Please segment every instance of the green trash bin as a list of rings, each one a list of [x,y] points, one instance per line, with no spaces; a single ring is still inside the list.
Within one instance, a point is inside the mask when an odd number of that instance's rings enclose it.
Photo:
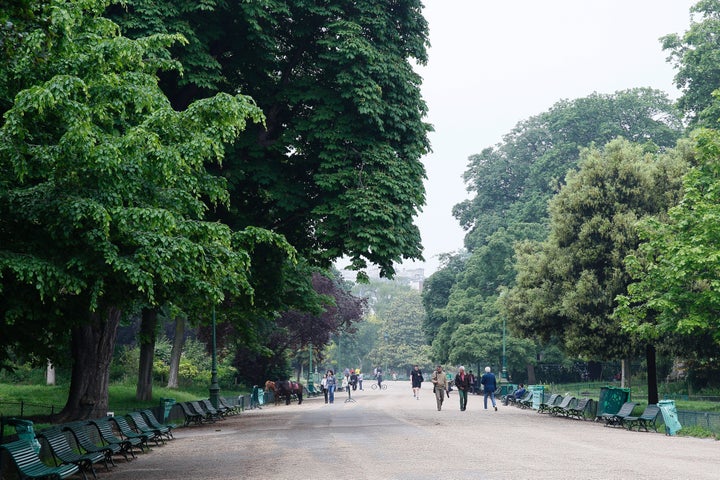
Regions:
[[[160,399],[163,409],[163,423],[167,423],[170,411],[175,404],[176,400],[172,398],[162,398]]]
[[[660,400],[657,405],[660,409],[664,421],[666,434],[673,436],[682,428],[678,418],[678,414],[674,400]]]
[[[600,418],[605,413],[616,414],[624,403],[631,401],[631,390],[628,388],[610,386],[601,387],[597,409],[596,418]]]
[[[533,392],[532,401],[532,408],[535,410],[539,410],[540,406],[544,399],[544,385],[533,385],[529,386],[529,390]]]
[[[29,420],[12,418],[6,421],[7,424],[14,426],[19,439],[29,441],[36,453],[40,453],[41,446],[36,437],[33,426],[33,422]]]
[[[250,407],[251,409],[256,408],[263,408],[260,406],[264,404],[264,391],[259,387],[256,384],[253,388],[251,396],[251,402]]]

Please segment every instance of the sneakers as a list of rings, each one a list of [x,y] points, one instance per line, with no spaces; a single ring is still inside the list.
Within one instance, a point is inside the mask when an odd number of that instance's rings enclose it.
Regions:
[[[498,410],[496,405],[495,407],[494,405],[494,410],[497,411]]]
[[[416,396],[416,399],[419,400],[419,396]]]

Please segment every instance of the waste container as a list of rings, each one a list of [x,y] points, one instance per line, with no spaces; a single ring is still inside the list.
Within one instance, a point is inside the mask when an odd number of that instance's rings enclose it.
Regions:
[[[37,439],[36,439],[32,421],[21,419],[11,418],[6,421],[6,424],[14,426],[17,434],[19,438],[30,442],[36,453],[39,453],[41,446]]]
[[[672,436],[681,429],[681,425],[679,421],[675,403],[674,400],[660,400],[657,404],[661,411],[664,421],[666,434]]]
[[[601,387],[596,415],[599,419],[604,413],[610,413],[614,414],[618,412],[621,406],[626,402],[631,401],[631,392],[629,388],[607,386],[605,387]]]
[[[172,398],[162,398],[160,399],[163,409],[163,423],[167,423],[170,411],[176,402],[176,400]]]
[[[264,391],[255,385],[252,392],[251,397],[251,402],[250,409],[257,408],[261,408],[261,405],[264,404]]]
[[[543,402],[544,396],[544,385],[532,385],[528,386],[529,390],[533,392],[532,399],[532,408],[535,410],[539,410],[540,406]]]

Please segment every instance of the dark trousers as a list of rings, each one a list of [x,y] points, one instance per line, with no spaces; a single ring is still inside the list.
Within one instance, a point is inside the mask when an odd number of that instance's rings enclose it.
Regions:
[[[462,390],[458,389],[458,394],[460,401],[460,410],[463,411],[466,409],[467,403],[467,397],[468,393],[467,390]]]

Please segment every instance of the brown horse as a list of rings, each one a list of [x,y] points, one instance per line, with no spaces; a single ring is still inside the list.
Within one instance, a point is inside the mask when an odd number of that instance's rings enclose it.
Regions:
[[[266,390],[273,392],[276,406],[284,396],[286,405],[289,405],[293,394],[298,398],[298,405],[302,404],[303,396],[303,385],[297,382],[287,381],[279,381],[273,382],[268,380],[265,384]]]
[[[274,403],[276,406],[279,405],[280,398],[277,393],[276,387],[276,383],[272,381],[269,380],[265,382],[265,391],[267,392],[271,392],[273,393]]]

